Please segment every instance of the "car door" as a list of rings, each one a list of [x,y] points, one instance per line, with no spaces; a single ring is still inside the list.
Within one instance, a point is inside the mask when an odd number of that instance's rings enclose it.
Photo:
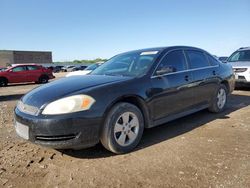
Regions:
[[[17,66],[15,67],[11,69],[10,69],[9,73],[9,77],[8,79],[10,83],[14,83],[27,82],[27,75],[26,75],[27,73],[26,66]]]
[[[185,50],[186,56],[188,61],[189,67],[192,72],[193,75],[194,95],[196,105],[207,105],[213,95],[213,94],[218,86],[218,82],[219,82],[217,74],[218,74],[218,69],[219,65],[214,62],[209,58],[208,58],[206,53],[202,51],[196,50]]]
[[[169,52],[164,56],[160,62],[151,78],[152,86],[152,91],[153,95],[152,100],[152,107],[151,112],[155,121],[166,118],[171,115],[175,115],[181,112],[186,110],[191,107],[194,99],[193,97],[192,82],[192,74],[189,72],[183,50],[176,50]]]
[[[38,66],[33,65],[29,65],[28,67],[27,65],[27,80],[28,82],[32,82],[37,81],[39,76],[40,76],[40,70]]]

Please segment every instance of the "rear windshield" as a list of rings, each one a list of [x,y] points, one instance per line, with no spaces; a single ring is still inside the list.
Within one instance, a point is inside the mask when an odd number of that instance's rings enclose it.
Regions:
[[[242,51],[238,51],[232,54],[228,59],[229,62],[244,61],[250,61],[250,50],[246,50]]]

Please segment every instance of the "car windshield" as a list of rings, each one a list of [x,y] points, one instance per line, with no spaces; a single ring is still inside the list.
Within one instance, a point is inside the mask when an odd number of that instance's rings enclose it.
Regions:
[[[147,51],[143,52],[132,52],[119,55],[116,56],[112,58],[106,62],[101,66],[94,70],[91,74],[100,75],[105,75],[124,76],[128,76],[135,77],[140,76],[146,74],[155,60],[156,57],[158,53],[158,51]]]
[[[232,54],[228,59],[229,62],[244,61],[250,61],[250,50],[245,50],[241,51],[238,51]]]

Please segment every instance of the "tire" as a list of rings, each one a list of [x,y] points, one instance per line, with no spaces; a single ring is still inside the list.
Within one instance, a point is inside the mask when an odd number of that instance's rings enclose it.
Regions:
[[[228,94],[228,90],[225,85],[221,84],[217,89],[213,97],[209,108],[208,108],[210,112],[217,113],[221,112],[225,110],[227,104]]]
[[[100,139],[103,146],[108,150],[114,153],[119,154],[127,153],[133,150],[137,146],[141,139],[143,133],[144,127],[144,121],[143,116],[140,110],[136,106],[129,103],[121,102],[123,103],[117,103],[109,112],[104,123],[104,126],[102,130]]]
[[[8,80],[5,78],[0,78],[0,87],[4,87],[8,85]]]
[[[49,78],[46,76],[44,75],[39,78],[39,83],[42,84],[48,83]]]

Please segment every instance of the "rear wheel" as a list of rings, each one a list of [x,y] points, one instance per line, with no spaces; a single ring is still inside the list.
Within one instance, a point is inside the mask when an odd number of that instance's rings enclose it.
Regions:
[[[221,112],[226,108],[228,93],[228,91],[225,85],[221,84],[218,88],[215,95],[214,95],[209,108],[209,111],[216,113]]]
[[[45,76],[41,76],[39,79],[39,83],[42,84],[48,83],[49,78],[48,77],[44,75]]]
[[[0,87],[2,87],[7,86],[8,82],[9,81],[5,78],[0,78]]]
[[[101,135],[101,142],[105,148],[113,152],[113,153],[120,154],[129,152],[135,148],[138,144],[142,136],[144,128],[144,123],[143,116],[140,110],[136,106],[129,103],[118,103],[111,109],[106,118],[103,129]]]

